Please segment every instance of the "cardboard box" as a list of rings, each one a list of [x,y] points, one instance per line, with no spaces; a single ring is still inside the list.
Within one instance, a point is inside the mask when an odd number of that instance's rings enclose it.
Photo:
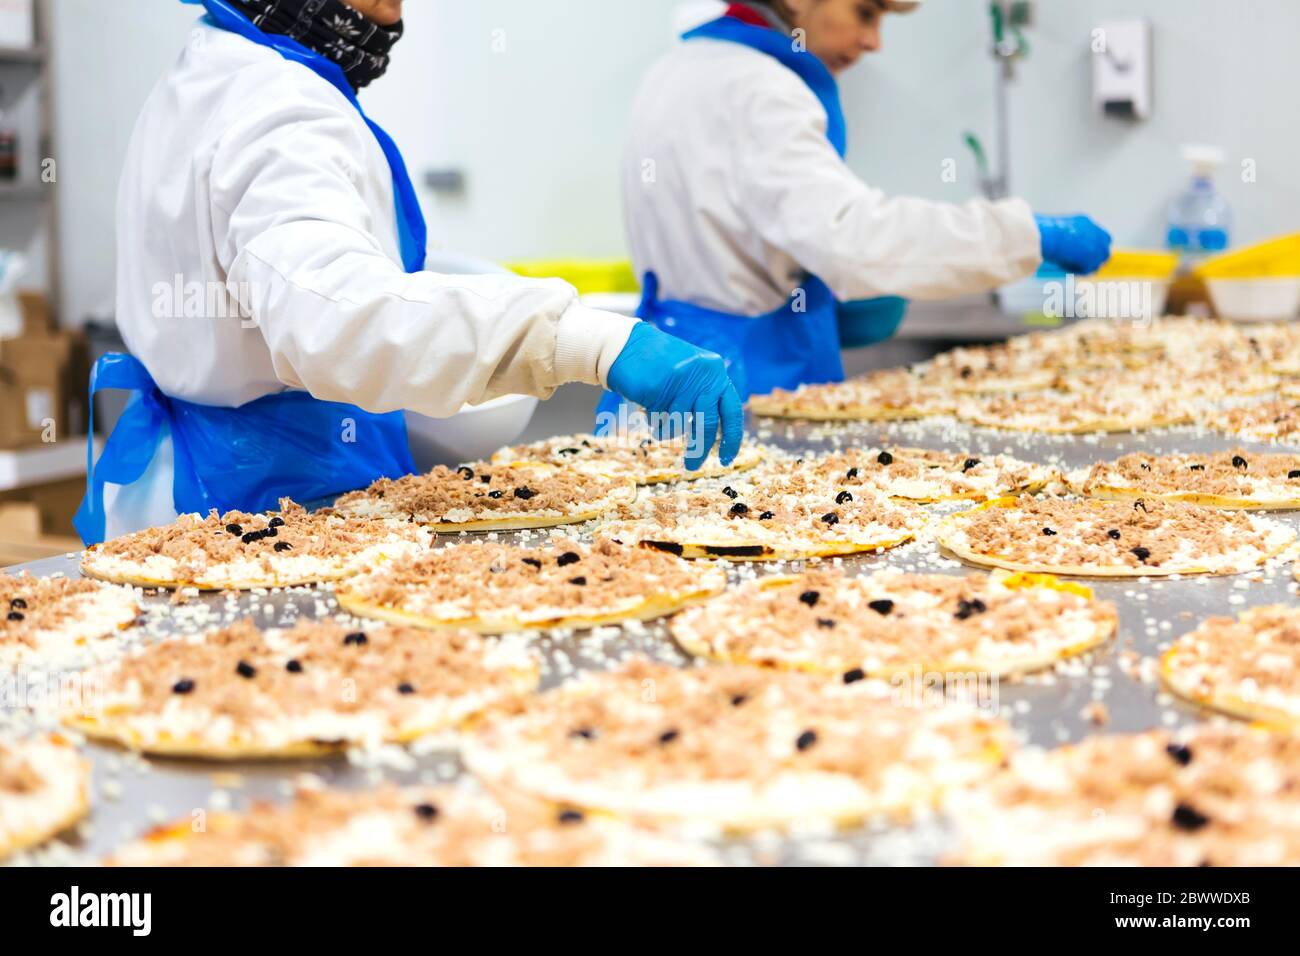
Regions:
[[[0,341],[0,448],[11,449],[85,433],[87,421],[88,353],[84,337],[78,332],[38,332]]]
[[[86,484],[84,476],[77,476],[35,485],[31,485],[0,492],[0,509],[20,506],[33,516],[36,523],[32,533],[47,536],[75,536],[72,519],[84,495]]]
[[[43,293],[37,290],[19,290],[16,294],[22,318],[22,336],[52,333],[56,331],[51,315],[48,301]]]
[[[67,535],[51,534],[43,530],[43,520],[37,504],[18,502],[0,503],[0,567],[8,567],[17,564],[53,557],[80,550],[82,546],[79,538]]]

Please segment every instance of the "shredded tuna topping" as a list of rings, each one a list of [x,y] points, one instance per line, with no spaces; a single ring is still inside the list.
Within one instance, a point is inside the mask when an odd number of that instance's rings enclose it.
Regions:
[[[394,518],[425,524],[468,524],[486,519],[579,516],[602,513],[635,497],[635,485],[629,478],[586,470],[566,469],[521,463],[501,465],[475,463],[454,469],[439,465],[428,473],[395,479],[380,478],[367,489],[340,497],[335,505],[341,513]]]
[[[327,510],[310,513],[288,499],[281,499],[281,511],[261,514],[230,512],[219,516],[214,509],[206,518],[182,514],[173,524],[126,534],[87,551],[82,570],[95,577],[161,584],[190,584],[202,587],[244,587],[304,583],[341,577],[385,556],[426,547],[429,535],[416,528],[340,515]]]
[[[744,470],[758,464],[764,457],[764,449],[752,442],[747,442],[731,466],[724,468],[719,461],[716,446],[698,470],[689,473],[683,465],[688,443],[684,437],[656,440],[644,432],[625,436],[563,435],[528,444],[504,448],[491,456],[494,465],[518,462],[547,464],[556,467],[579,470],[594,469],[602,473],[630,477],[640,484],[704,478]]]
[[[301,789],[285,807],[262,802],[239,814],[209,813],[204,830],[196,833],[190,818],[156,829],[114,855],[109,864],[121,866],[566,866],[709,865],[716,861],[709,851],[615,821],[586,815],[576,810],[508,797],[502,801],[458,787],[388,787],[366,792]]]
[[[22,752],[0,742],[0,792],[15,794],[30,794],[40,789],[43,784],[43,780],[37,770],[24,756]]]
[[[1163,676],[1177,692],[1198,702],[1245,717],[1300,725],[1300,608],[1274,605],[1251,608],[1237,618],[1211,617],[1174,643],[1163,660]]]
[[[952,516],[940,533],[940,542],[964,556],[989,558],[1045,570],[1078,573],[1122,571],[1139,574],[1205,570],[1225,572],[1250,568],[1294,541],[1295,534],[1284,525],[1243,512],[1234,512],[1157,499],[1127,501],[1021,496]]]
[[[64,645],[81,643],[89,639],[106,637],[133,621],[138,611],[134,597],[128,590],[81,578],[55,577],[38,578],[25,573],[17,576],[0,574],[0,659],[24,657],[32,652],[57,655]]]
[[[851,794],[858,808],[897,809],[925,801],[940,785],[984,773],[1006,744],[1004,725],[956,707],[914,708],[892,704],[888,690],[865,682],[846,684],[802,674],[723,665],[683,669],[633,659],[615,671],[592,674],[543,695],[514,701],[494,710],[474,734],[470,764],[478,773],[547,798],[655,814],[726,818],[754,797],[780,805],[785,816],[795,818],[814,810],[831,786],[836,794]]]
[[[841,569],[818,569],[790,578],[760,579],[673,620],[672,633],[687,649],[725,660],[775,667],[816,670],[850,682],[874,675],[885,676],[918,667],[927,671],[1008,673],[1044,667],[1063,657],[1096,645],[1114,632],[1117,616],[1113,604],[1093,601],[1087,589],[1038,575],[925,575],[886,571],[859,578],[849,577]]]
[[[947,391],[927,385],[905,369],[885,369],[836,383],[801,386],[794,390],[776,389],[769,395],[752,397],[750,404],[754,414],[775,417],[894,419],[918,418],[951,413],[954,405]]]
[[[1013,395],[990,395],[967,399],[959,404],[956,414],[960,420],[987,427],[1042,432],[1102,432],[1125,431],[1183,423],[1191,420],[1194,406],[1181,395],[1169,389],[1161,390],[1129,384],[1101,392],[1078,393],[1054,390]]]
[[[89,719],[88,732],[102,731],[147,750],[161,743],[191,739],[214,750],[239,745],[277,750],[306,742],[329,743],[394,740],[445,726],[503,697],[536,684],[535,664],[520,647],[496,644],[469,632],[452,632],[433,639],[424,631],[399,627],[352,627],[330,622],[301,622],[286,630],[259,631],[249,620],[206,634],[200,641],[176,639],[146,646],[123,659],[88,673],[86,679],[98,688],[102,712],[67,714],[76,726]]]
[[[1210,428],[1253,441],[1294,443],[1300,439],[1300,401],[1289,399],[1278,399],[1250,405],[1240,406],[1220,411],[1206,416],[1206,421]]]
[[[1142,494],[1191,497],[1210,497],[1285,506],[1289,503],[1300,503],[1300,455],[1256,453],[1237,448],[1229,451],[1207,454],[1181,454],[1159,455],[1131,453],[1109,462],[1099,462],[1070,476],[1070,484],[1082,494],[1089,495],[1121,490]]]
[[[396,610],[436,622],[463,622],[470,626],[503,622],[526,626],[544,626],[551,621],[639,612],[649,604],[666,604],[723,590],[727,579],[721,570],[705,569],[665,553],[635,548],[604,539],[590,545],[558,536],[536,547],[481,541],[439,548],[347,581],[339,597],[350,608],[354,603]]]
[[[76,823],[86,813],[89,763],[63,738],[53,733],[14,741],[0,742],[0,861],[12,852],[39,844]]]
[[[988,865],[1274,866],[1300,864],[1300,737],[1235,728],[1202,726],[1188,733],[1171,736],[1164,732],[1090,738],[1077,745],[1049,751],[1025,751],[1013,757],[1010,768],[969,793],[952,795],[948,809],[959,828],[959,848],[949,862]]]
[[[926,523],[926,513],[917,506],[867,492],[846,497],[818,476],[796,470],[792,473],[759,474],[723,487],[645,497],[628,516],[633,519],[603,526],[602,533],[618,541],[633,542],[689,556],[736,558],[809,555],[858,551],[889,547],[908,541]]]
[[[953,498],[989,498],[1012,493],[1037,490],[1053,478],[1054,470],[1007,456],[893,447],[888,449],[856,448],[812,458],[801,465],[787,466],[787,470],[801,471],[826,481],[839,490],[856,491],[864,487],[882,495],[923,501]]]

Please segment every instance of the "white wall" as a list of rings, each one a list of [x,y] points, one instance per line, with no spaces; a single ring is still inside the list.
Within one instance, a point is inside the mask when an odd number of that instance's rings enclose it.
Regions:
[[[174,0],[53,0],[51,14],[55,63],[56,154],[58,175],[63,324],[80,324],[88,317],[112,317],[114,301],[114,227],[117,184],[134,120],[155,82],[181,51],[197,9]]]
[[[1158,245],[1163,242],[1165,206],[1189,176],[1178,151],[1185,142],[1209,142],[1225,148],[1228,160],[1218,181],[1237,217],[1234,243],[1300,229],[1300,56],[1300,3],[1289,0],[1038,0],[1037,24],[1028,33],[1031,55],[1020,67],[1011,97],[1013,189],[1044,211],[1086,211],[1106,224],[1122,244]],[[960,139],[964,128],[973,128],[991,147],[994,70],[989,53],[986,5],[976,0],[930,0],[918,13],[886,20],[884,51],[853,71],[843,83],[850,133],[850,163],[885,189],[943,198],[975,195],[974,165]],[[1153,23],[1155,77],[1153,118],[1137,123],[1102,118],[1091,106],[1090,31],[1103,20],[1142,15]],[[959,159],[958,183],[942,184],[938,172],[945,156]],[[1241,182],[1241,160],[1255,159],[1258,177],[1254,184]]]
[[[400,143],[418,186],[425,168],[464,167],[469,185],[463,198],[448,198],[422,191],[431,239],[457,251],[494,258],[540,257],[549,255],[622,256],[624,245],[618,195],[619,163],[627,113],[641,74],[672,41],[667,0],[565,0],[559,3],[534,0],[407,0],[405,34],[387,76],[362,98],[366,109]]]
[[[1033,50],[1013,90],[1013,186],[1043,211],[1085,210],[1106,223],[1124,245],[1160,243],[1165,206],[1185,178],[1177,147],[1188,139],[1217,142],[1228,151],[1232,174],[1243,157],[1257,160],[1258,183],[1225,176],[1222,185],[1238,216],[1240,240],[1300,229],[1300,56],[1300,2],[1285,0],[1038,0],[1038,22],[1029,35]],[[492,258],[624,255],[617,169],[627,110],[642,71],[669,45],[674,0],[407,0],[408,35],[397,48],[392,72],[362,96],[368,110],[402,145],[417,183],[426,167],[463,166],[469,176],[463,199],[423,194],[432,240],[448,248]],[[138,106],[182,45],[196,9],[171,0],[112,0],[114,16],[104,16],[105,0],[54,0],[65,321],[107,314],[112,304],[114,195],[122,156]],[[843,82],[850,129],[850,161],[861,174],[889,190],[954,200],[975,195],[974,168],[960,141],[966,127],[991,140],[993,74],[983,0],[929,0],[917,14],[887,20],[884,52],[856,68]],[[1155,118],[1137,126],[1098,117],[1090,106],[1089,30],[1102,18],[1131,14],[1148,16],[1155,24]],[[942,183],[939,164],[947,157],[958,159],[958,182]]]

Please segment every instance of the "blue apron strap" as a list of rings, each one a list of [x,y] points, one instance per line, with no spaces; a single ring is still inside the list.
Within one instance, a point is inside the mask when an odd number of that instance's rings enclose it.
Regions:
[[[847,154],[847,129],[837,83],[832,73],[816,55],[806,50],[795,50],[791,37],[773,28],[761,27],[725,15],[683,34],[683,40],[710,39],[737,43],[770,55],[797,74],[820,101],[827,114],[827,137],[842,159]]]
[[[119,353],[107,353],[96,362],[91,372],[87,450],[87,493],[72,522],[86,545],[102,542],[105,532],[105,514],[103,504],[104,483],[127,485],[142,477],[157,450],[169,417],[167,401],[142,363],[132,356]],[[136,393],[124,411],[105,444],[98,463],[94,459],[94,397],[100,390],[126,389]]]
[[[638,318],[644,319],[653,314],[658,304],[658,293],[659,283],[656,272],[648,271],[644,275],[642,281],[642,296],[636,314]]]
[[[388,162],[392,176],[397,212],[399,239],[404,268],[409,273],[421,271],[424,267],[427,251],[427,228],[416,192],[403,158],[394,141],[381,127],[366,116],[343,70],[334,62],[286,36],[264,33],[245,16],[224,0],[181,0],[185,3],[202,3],[207,12],[207,18],[213,25],[275,50],[286,59],[300,64],[312,70],[332,85],[354,106],[374,135]]]

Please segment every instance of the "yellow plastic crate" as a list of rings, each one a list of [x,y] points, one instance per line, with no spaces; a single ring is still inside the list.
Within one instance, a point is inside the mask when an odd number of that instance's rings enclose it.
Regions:
[[[1201,279],[1246,279],[1300,276],[1300,232],[1279,237],[1212,257],[1204,261],[1194,270],[1194,274]]]
[[[638,292],[640,287],[630,262],[626,260],[533,260],[506,262],[505,266],[517,274],[531,278],[559,278],[575,286],[580,294]]]
[[[1090,279],[1097,280],[1136,279],[1167,280],[1173,276],[1178,264],[1178,256],[1167,252],[1117,249],[1113,251],[1110,258]]]

